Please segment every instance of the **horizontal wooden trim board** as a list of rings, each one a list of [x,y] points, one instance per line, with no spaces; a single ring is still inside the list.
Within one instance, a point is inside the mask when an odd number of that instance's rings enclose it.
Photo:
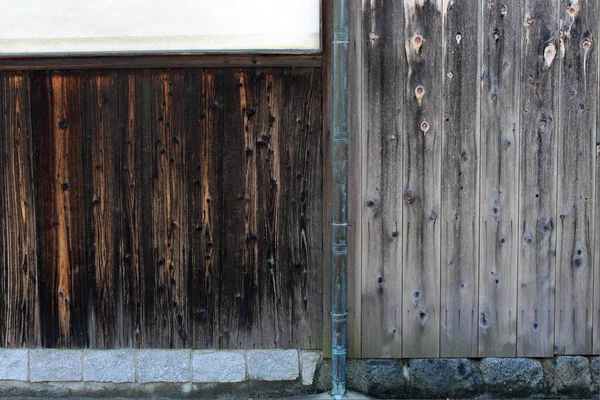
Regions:
[[[96,56],[54,57],[14,57],[0,58],[0,70],[15,70],[82,69],[105,68],[117,69],[140,68],[169,68],[184,67],[205,68],[238,67],[321,67],[321,53],[291,53],[289,54],[212,54],[190,55],[172,55],[164,54],[160,55]]]

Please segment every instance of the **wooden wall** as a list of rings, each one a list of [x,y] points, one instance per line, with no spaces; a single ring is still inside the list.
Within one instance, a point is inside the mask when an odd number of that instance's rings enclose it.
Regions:
[[[0,347],[116,348],[121,347],[184,348],[295,348],[316,349],[322,347],[322,195],[322,81],[320,68],[293,68],[201,69],[173,69],[1,72],[0,77],[0,321]]]
[[[600,132],[598,124],[598,53],[600,1],[596,0],[451,0],[383,0],[367,2],[350,2],[351,30],[351,124],[352,196],[358,200],[351,204],[351,243],[355,243],[351,260],[349,303],[349,357],[544,357],[559,354],[600,354]]]

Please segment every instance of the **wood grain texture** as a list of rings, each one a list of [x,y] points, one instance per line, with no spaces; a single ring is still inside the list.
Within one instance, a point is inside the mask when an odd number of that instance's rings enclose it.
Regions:
[[[121,172],[119,168],[120,140],[117,134],[107,135],[106,132],[119,132],[119,97],[117,75],[113,73],[84,75],[82,79],[84,97],[83,114],[87,116],[84,120],[85,142],[85,152],[84,171],[86,184],[83,189],[86,202],[85,218],[88,222],[86,236],[89,263],[87,275],[89,291],[87,300],[88,334],[89,346],[93,348],[107,348],[122,347],[122,342],[117,333],[124,331],[117,318],[122,305],[122,298],[119,245],[120,241],[120,208],[119,183]]]
[[[39,312],[37,255],[35,198],[33,184],[33,151],[30,98],[30,81],[28,73],[2,73],[0,77],[0,152],[2,159],[0,166],[0,226],[2,230],[0,242],[0,318],[3,327],[0,331],[0,347],[34,347],[40,345]]]
[[[149,55],[127,56],[87,56],[10,58],[0,57],[0,70],[15,71],[37,70],[102,69],[114,69],[189,68],[235,68],[268,67],[275,68],[312,67],[317,68],[321,67],[322,58],[321,54],[300,54],[211,54],[189,55]]]
[[[478,36],[479,8],[468,1],[455,1],[445,10],[444,29],[444,63],[442,72],[443,86],[442,160],[441,265],[441,291],[440,356],[445,357],[477,357],[478,337],[479,207],[479,98],[477,94],[478,78]]]
[[[519,176],[520,187],[519,204],[519,230],[518,297],[517,357],[551,357],[554,351],[554,311],[556,239],[555,230],[557,220],[556,209],[557,172],[556,167],[556,141],[558,118],[558,88],[560,64],[556,56],[559,45],[559,11],[557,2],[545,0],[526,0],[523,9],[525,24],[521,32],[522,72],[520,77],[521,97],[520,163]]]
[[[78,74],[58,73],[35,77],[32,89],[32,115],[35,115],[32,134],[34,146],[34,182],[36,190],[36,220],[38,239],[38,263],[40,307],[41,343],[44,347],[83,347],[88,344],[87,303],[89,292],[87,281],[89,265],[86,237],[86,215],[91,202],[85,198],[86,184],[84,170],[85,139],[83,111],[82,77]]]
[[[364,95],[362,106],[369,117],[363,120],[362,151],[363,186],[362,191],[362,289],[362,332],[367,333],[362,336],[362,356],[372,358],[399,358],[402,354],[402,242],[401,237],[402,225],[402,149],[406,140],[402,134],[402,113],[405,88],[404,81],[406,58],[404,49],[403,8],[399,2],[385,1],[365,6],[364,13],[363,44],[365,73],[362,91]]]
[[[188,231],[191,236],[189,260],[189,299],[194,348],[215,348],[219,342],[219,320],[220,282],[222,278],[221,257],[221,194],[223,123],[223,103],[224,99],[223,72],[218,70],[194,70],[185,72],[185,117],[188,134],[188,178],[193,185],[189,191],[188,203],[190,206],[188,220]]]
[[[598,69],[597,48],[598,14],[598,2],[581,0],[570,5],[563,0],[561,14],[561,40],[559,52],[561,65],[560,114],[560,127],[557,141],[558,149],[558,210],[560,220],[557,225],[557,246],[555,354],[590,354],[592,350],[593,278],[594,211],[594,175],[596,151],[596,105],[598,98]]]
[[[323,345],[322,253],[323,199],[321,69],[231,70],[226,69],[61,71],[31,74],[3,72],[0,78],[0,147],[3,157],[0,191],[1,252],[0,341],[4,347],[114,348],[126,347],[147,348],[270,348],[274,347],[318,349]],[[232,263],[230,233],[238,233],[242,257]],[[239,96],[244,93],[250,106],[242,111]],[[225,113],[228,104],[237,109],[226,122]],[[239,86],[241,75],[251,81],[248,87]],[[231,167],[241,153],[244,165]],[[243,205],[238,215],[230,200]],[[246,201],[245,193],[253,191],[253,202]],[[246,156],[255,154],[247,168]],[[245,182],[247,170],[254,178]]]
[[[318,348],[322,345],[322,330],[320,272],[316,271],[314,252],[322,254],[322,230],[316,228],[313,214],[321,215],[320,201],[322,194],[320,187],[311,185],[310,177],[322,176],[321,157],[321,94],[313,89],[320,86],[320,78],[311,70],[298,69],[292,72],[283,72],[279,70],[241,70],[225,76],[224,87],[229,96],[224,101],[223,179],[223,273],[226,278],[221,283],[221,312],[222,348],[291,348],[294,342],[299,346]],[[318,307],[318,311],[308,306],[314,302]],[[304,330],[308,325],[317,335]],[[288,210],[280,209],[285,204]]]
[[[515,357],[516,353],[518,222],[518,170],[520,138],[519,105],[520,49],[519,41],[522,22],[520,2],[512,0],[501,3],[493,1],[483,3],[483,27],[481,43],[483,53],[481,84],[481,144],[480,235],[479,356]]]
[[[332,174],[328,172],[333,168],[332,162],[333,106],[333,35],[333,0],[322,0],[321,19],[322,44],[323,50],[321,71],[323,84],[322,88],[323,128],[323,246],[322,258],[323,262],[323,347],[323,358],[331,358],[332,344],[331,312],[332,304],[332,237],[331,225],[332,221]],[[348,316],[350,321],[353,314],[354,305],[360,306],[360,292],[348,289]],[[352,324],[348,323],[348,343],[360,341],[360,333],[353,338],[353,328],[360,327],[360,315],[357,319],[353,319]],[[360,263],[348,262],[350,267],[354,274],[361,274]],[[349,169],[349,178],[351,182],[353,177],[355,184],[360,184],[358,173]],[[349,197],[349,214],[354,208]],[[360,357],[360,350],[348,356]],[[360,246],[355,245],[352,248],[359,252]],[[349,74],[349,80],[356,75]],[[349,346],[349,352],[352,351],[353,346]],[[349,242],[352,235],[349,231]],[[348,281],[355,281],[353,278]]]
[[[442,131],[440,111],[442,100],[440,88],[442,84],[441,74],[442,66],[442,30],[443,10],[438,9],[439,2],[404,2],[404,38],[407,67],[405,74],[406,85],[403,92],[404,98],[402,173],[403,190],[402,201],[402,263],[407,267],[403,269],[402,290],[403,318],[402,323],[402,356],[407,358],[418,357],[439,357],[440,309],[440,231],[439,216],[441,203],[440,194],[441,151]],[[419,99],[419,87],[423,87],[424,95]]]
[[[125,133],[121,140],[120,167],[122,174],[120,194],[121,198],[121,250],[123,285],[123,326],[126,342],[137,348],[152,346],[152,338],[147,325],[155,323],[152,312],[155,295],[152,242],[152,183],[153,179],[152,150],[152,128],[153,121],[151,110],[151,71],[141,71],[127,74],[126,85],[121,92],[127,105],[124,121],[126,125]]]

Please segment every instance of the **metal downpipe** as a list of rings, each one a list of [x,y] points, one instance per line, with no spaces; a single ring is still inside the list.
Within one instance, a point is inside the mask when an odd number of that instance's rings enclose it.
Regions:
[[[332,162],[332,314],[332,396],[339,398],[343,397],[346,392],[347,310],[347,260],[348,252],[347,235],[348,231],[347,212],[348,157],[348,120],[347,116],[348,94],[347,81],[349,40],[347,0],[334,0],[334,35],[332,44],[333,54],[333,127]]]

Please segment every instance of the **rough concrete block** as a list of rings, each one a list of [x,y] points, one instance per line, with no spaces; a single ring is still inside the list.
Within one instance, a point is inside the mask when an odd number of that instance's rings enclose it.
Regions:
[[[600,392],[600,357],[594,357],[591,361],[592,384],[593,387],[595,392],[598,393]]]
[[[82,350],[77,350],[36,349],[30,351],[30,380],[33,382],[57,382],[78,381],[82,381]]]
[[[190,379],[190,350],[139,350],[137,355],[138,361],[138,382],[146,383],[151,382],[188,382]]]
[[[492,392],[500,392],[507,395],[517,395],[522,394],[535,393],[538,389],[543,380],[543,371],[541,363],[537,360],[522,358],[486,358],[481,363],[480,367],[485,385]]]
[[[245,380],[246,374],[246,365],[244,355],[238,352],[222,351],[209,352],[203,351],[197,351],[193,353],[193,382],[200,382],[204,383],[213,382],[240,382]]]
[[[471,361],[465,358],[450,358],[448,359],[415,359],[410,361],[409,375],[412,394],[418,397],[423,396],[429,396],[433,393],[441,397],[469,397],[481,390],[483,380],[481,374],[476,365]]]
[[[317,351],[301,351],[301,373],[302,381],[303,385],[312,385],[316,369],[321,356],[321,353]]]
[[[28,377],[28,351],[20,349],[0,349],[0,380],[14,380],[27,381]]]
[[[561,356],[556,359],[557,376],[560,381],[562,387],[562,391],[573,393],[586,393],[589,391],[592,380],[589,360],[585,357],[581,356]]]
[[[247,362],[249,379],[271,381],[296,380],[299,375],[299,362],[297,350],[251,350],[247,352]]]
[[[83,380],[86,381],[119,383],[130,382],[135,382],[135,351],[132,349],[123,349],[121,350],[86,350],[84,353],[84,367]]]

